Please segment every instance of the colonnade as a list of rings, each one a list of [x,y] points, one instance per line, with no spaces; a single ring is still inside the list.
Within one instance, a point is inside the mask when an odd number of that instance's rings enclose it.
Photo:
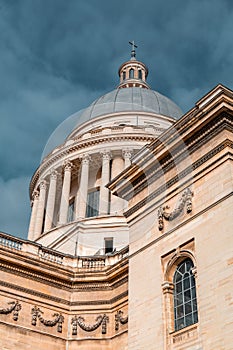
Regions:
[[[57,184],[59,173],[54,169],[50,172],[49,179],[43,180],[39,183],[39,187],[33,192],[32,199],[32,207],[28,238],[31,240],[35,240],[40,236],[42,232],[48,232],[54,225],[53,220],[55,215],[56,199],[58,188]],[[101,152],[102,160],[102,170],[100,192],[99,211],[99,215],[114,214],[123,209],[123,201],[116,196],[110,195],[109,191],[105,186],[110,180],[131,164],[130,158],[132,152],[128,150],[123,150],[121,156],[112,157],[110,150]],[[80,159],[81,160],[81,164],[79,176],[79,184],[77,193],[75,197],[74,214],[74,220],[80,220],[85,218],[86,212],[89,178],[91,156],[85,153]],[[63,225],[67,223],[68,212],[69,208],[73,163],[67,159],[63,165],[64,174],[62,183],[61,196],[57,221],[56,226]],[[109,202],[111,202],[111,206],[110,208]]]

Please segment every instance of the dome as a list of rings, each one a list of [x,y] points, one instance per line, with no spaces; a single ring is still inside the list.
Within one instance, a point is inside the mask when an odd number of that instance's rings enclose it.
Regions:
[[[150,112],[170,117],[177,119],[182,115],[181,109],[172,101],[168,98],[161,94],[155,91],[148,89],[137,87],[130,87],[126,88],[119,88],[112,91],[102,96],[96,100],[87,108],[83,111],[79,117],[82,123],[91,119],[104,115],[120,112],[131,111]]]

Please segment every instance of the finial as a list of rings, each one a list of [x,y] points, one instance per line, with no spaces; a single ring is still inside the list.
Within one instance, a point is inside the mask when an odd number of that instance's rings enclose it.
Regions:
[[[137,46],[134,41],[134,40],[131,42],[128,43],[131,45],[131,59],[135,59],[136,55],[135,48],[137,48]]]

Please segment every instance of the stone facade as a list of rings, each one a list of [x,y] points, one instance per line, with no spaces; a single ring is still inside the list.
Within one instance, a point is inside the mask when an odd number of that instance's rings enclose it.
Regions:
[[[129,207],[125,214],[130,228],[129,251],[129,325],[128,335],[129,349],[179,349],[232,350],[233,333],[232,292],[233,288],[232,272],[233,220],[230,214],[233,209],[233,164],[232,160],[233,136],[233,92],[220,85],[198,101],[194,108],[175,123],[173,127],[163,134],[160,139],[153,142],[138,153],[132,161],[137,165],[137,170],[124,172],[109,185],[111,191],[115,189],[122,198],[129,199]],[[192,260],[197,292],[198,321],[175,331],[174,318],[174,274],[179,264],[187,258]]]
[[[233,263],[232,246],[233,174],[233,92],[222,85],[218,86],[197,102],[193,109],[176,121],[179,110],[174,103],[158,93],[151,91],[146,81],[148,70],[144,64],[136,60],[134,46],[130,59],[119,68],[120,84],[118,90],[110,93],[95,101],[81,116],[82,123],[75,126],[62,145],[56,147],[46,156],[33,176],[30,186],[32,210],[27,241],[0,232],[0,260],[1,268],[0,291],[0,349],[5,350],[45,349],[122,350],[142,350],[146,349],[171,350],[231,350],[233,341],[232,282]]]
[[[127,319],[128,313],[127,309],[128,291],[128,248],[110,256],[94,257],[72,257],[45,248],[38,244],[20,240],[5,234],[0,234],[1,251],[0,256],[1,265],[0,298],[0,342],[2,350],[22,349],[76,349],[77,345],[81,349],[125,349],[127,342]]]

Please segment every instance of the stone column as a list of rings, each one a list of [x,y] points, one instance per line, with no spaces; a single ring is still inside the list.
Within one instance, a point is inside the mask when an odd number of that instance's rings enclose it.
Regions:
[[[89,165],[90,157],[87,153],[82,157],[81,166],[81,172],[79,186],[76,203],[75,213],[75,217],[76,219],[80,219],[85,218],[86,214],[86,210],[87,198],[88,191],[89,171]]]
[[[174,329],[174,317],[173,300],[174,284],[168,281],[165,281],[162,285],[162,289],[164,296],[164,304],[165,312],[166,318],[165,316],[166,324],[166,328],[169,332],[169,333],[173,331]]]
[[[132,151],[130,150],[123,150],[122,152],[125,162],[125,164],[124,168],[126,168],[131,165],[131,163]]]
[[[69,205],[70,187],[71,183],[71,174],[72,164],[70,161],[66,161],[64,164],[64,176],[63,181],[61,198],[59,216],[59,224],[64,224],[67,222],[67,218]]]
[[[112,166],[111,179],[115,178],[120,172],[124,170],[125,164],[124,160],[121,156],[117,156],[113,158],[112,162]],[[121,214],[123,214],[122,213],[124,206],[124,201],[120,198],[112,194],[111,195],[111,214],[116,214],[114,215]]]
[[[35,190],[32,195],[33,200],[32,201],[32,208],[30,221],[28,234],[28,238],[29,240],[33,240],[34,236],[34,232],[36,219],[38,207],[39,197],[39,191]]]
[[[110,161],[111,157],[110,152],[106,151],[105,150],[102,154],[102,174],[101,181],[100,194],[99,213],[100,215],[104,215],[108,214],[109,210],[109,191],[105,186],[110,180]]]
[[[50,181],[48,195],[46,208],[45,225],[44,231],[46,232],[52,228],[54,212],[55,204],[56,193],[57,181],[57,172],[56,170],[52,170],[50,176]]]
[[[44,218],[44,214],[46,195],[46,181],[44,180],[42,180],[39,187],[40,187],[40,192],[39,196],[37,212],[35,225],[34,234],[34,239],[36,239],[41,235],[42,231],[43,222]]]

